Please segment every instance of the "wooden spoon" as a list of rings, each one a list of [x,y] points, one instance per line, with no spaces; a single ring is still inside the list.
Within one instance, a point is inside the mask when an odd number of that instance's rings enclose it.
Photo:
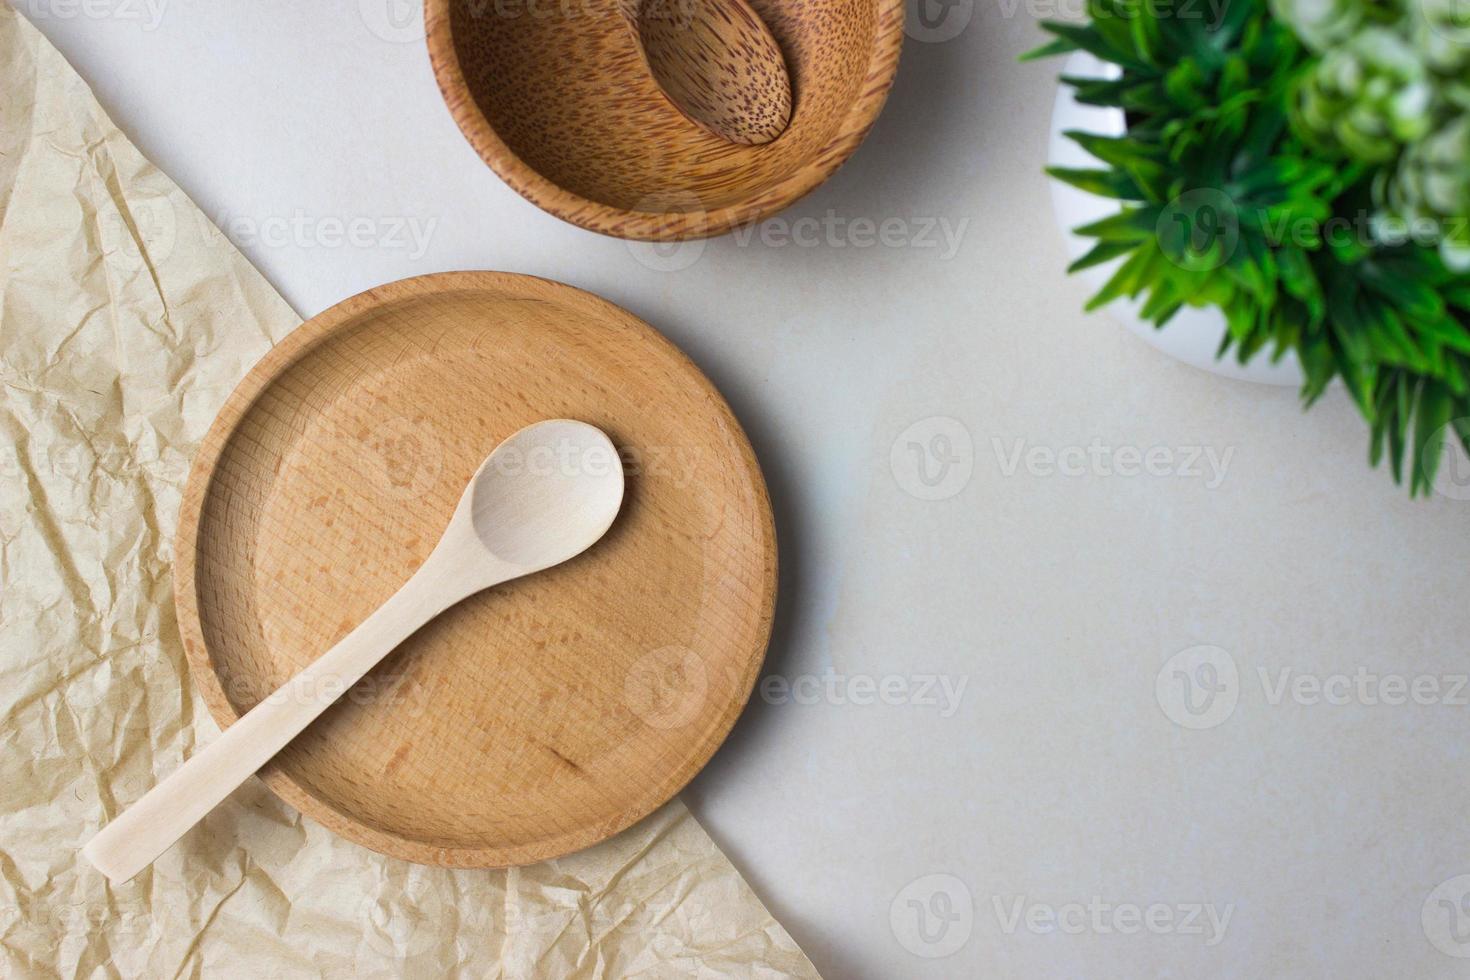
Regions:
[[[536,423],[510,436],[484,461],[466,489],[440,541],[415,574],[376,611],[308,667],[251,710],[94,837],[81,853],[113,882],[125,882],[147,866],[245,780],[267,762],[400,643],[440,612],[478,591],[557,565],[581,553],[602,537],[621,508],[625,477],[617,451],[602,430],[570,419]]]
[[[783,54],[766,24],[744,0],[619,0],[619,5],[640,46],[650,72],[671,102],[696,124],[731,143],[757,145],[773,142],[788,125],[792,108],[792,88]]]

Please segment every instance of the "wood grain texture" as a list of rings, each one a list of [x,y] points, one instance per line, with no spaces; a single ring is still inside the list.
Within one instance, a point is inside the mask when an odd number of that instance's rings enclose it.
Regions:
[[[790,122],[791,89],[782,51],[766,26],[744,0],[619,0],[620,8],[638,38],[648,69],[672,103],[696,124],[720,138],[743,145],[762,145],[776,139]]]
[[[752,691],[769,637],[776,585],[775,536],[764,484],[750,446],[721,397],[685,356],[639,319],[595,297],[559,283],[500,273],[448,273],[389,284],[347,300],[306,323],[253,368],[227,401],[196,457],[181,509],[175,587],[180,629],[196,681],[217,722],[226,727],[348,632],[405,582],[433,548],[474,469],[505,436],[543,417],[579,418],[606,431],[623,454],[627,483],[622,513],[597,547],[559,567],[473,595],[420,629],[260,773],[272,790],[301,811],[351,840],[407,860],[468,868],[530,863],[587,846],[623,830],[670,798],[705,764],[726,735]]]
[[[735,145],[702,129],[671,103],[646,67],[637,39],[627,30],[617,0],[575,0],[566,4],[497,4],[473,0],[425,0],[428,47],[436,78],[453,117],[481,157],[515,190],[554,215],[599,233],[644,240],[678,240],[719,234],[778,212],[823,182],[850,156],[876,119],[893,81],[903,36],[904,0],[749,0],[785,54],[794,100],[789,126],[773,142],[755,146]],[[699,0],[652,0],[675,5]]]

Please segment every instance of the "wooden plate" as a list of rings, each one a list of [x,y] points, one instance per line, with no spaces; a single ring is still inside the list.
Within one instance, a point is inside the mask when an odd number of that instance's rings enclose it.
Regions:
[[[722,397],[686,357],[640,319],[594,296],[558,283],[500,273],[450,273],[392,283],[351,298],[305,323],[254,367],[227,401],[200,448],[182,503],[175,586],[181,633],[196,680],[216,720],[225,727],[344,635],[407,579],[438,539],[470,475],[500,440],[533,420],[567,416],[601,426],[623,451],[628,490],[620,517],[600,544],[563,566],[474,596],[421,629],[261,772],[270,788],[302,812],[353,841],[406,860],[459,867],[521,865],[586,847],[624,829],[671,798],[711,758],[750,696],[769,639],[776,584],[775,538],[768,497],[751,448]]]

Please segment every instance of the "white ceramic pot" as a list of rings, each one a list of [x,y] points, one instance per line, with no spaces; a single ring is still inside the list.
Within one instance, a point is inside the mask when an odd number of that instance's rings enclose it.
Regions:
[[[1192,366],[1230,378],[1273,385],[1300,386],[1304,376],[1294,352],[1273,364],[1267,350],[1241,366],[1231,352],[1218,361],[1215,356],[1227,332],[1226,319],[1218,309],[1185,307],[1161,330],[1139,316],[1140,301],[1121,299],[1104,308],[1109,315],[1157,349]],[[1051,124],[1049,158],[1052,165],[1076,168],[1098,167],[1098,161],[1062,133],[1073,129],[1111,136],[1123,135],[1126,123],[1122,111],[1078,104],[1069,85],[1060,85]],[[1118,202],[1088,193],[1057,180],[1051,184],[1055,216],[1065,237],[1068,253],[1073,260],[1087,253],[1095,241],[1075,234],[1070,229],[1107,217],[1118,209]],[[1118,68],[1080,51],[1067,59],[1064,75],[1103,78],[1117,77]],[[1121,259],[1077,273],[1099,290],[1120,263]]]

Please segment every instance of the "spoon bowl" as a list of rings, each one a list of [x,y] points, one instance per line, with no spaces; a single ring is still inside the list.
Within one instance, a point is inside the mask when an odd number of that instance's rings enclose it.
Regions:
[[[789,126],[792,108],[792,88],[783,53],[769,28],[745,0],[620,0],[620,7],[638,41],[646,66],[669,100],[692,122],[714,135],[735,144],[755,146],[772,142]]]
[[[574,557],[604,535],[620,509],[624,488],[624,474],[617,450],[603,431],[581,422],[554,419],[524,428],[503,441],[479,468],[467,492],[471,525],[484,548],[499,561],[522,568],[521,575],[551,567]]]

